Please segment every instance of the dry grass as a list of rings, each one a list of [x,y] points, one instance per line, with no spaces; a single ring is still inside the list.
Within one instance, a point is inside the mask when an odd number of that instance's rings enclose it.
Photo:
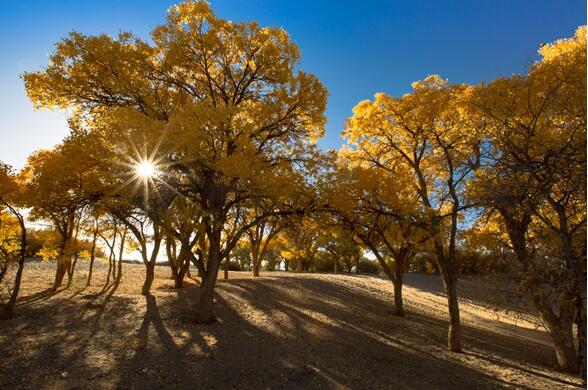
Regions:
[[[580,386],[580,379],[556,372],[554,357],[547,334],[533,325],[535,319],[516,301],[502,303],[497,310],[492,302],[499,284],[485,283],[478,279],[460,280],[460,288],[465,354],[451,354],[445,348],[446,333],[445,302],[438,276],[408,275],[405,290],[407,317],[399,318],[392,315],[392,284],[378,277],[343,275],[266,273],[261,278],[251,278],[249,274],[232,272],[228,281],[219,281],[216,302],[217,324],[199,325],[184,320],[199,293],[196,282],[191,280],[185,289],[173,290],[168,268],[158,267],[152,296],[144,297],[139,294],[143,276],[143,266],[125,265],[123,283],[103,289],[105,266],[99,266],[92,287],[84,288],[85,264],[81,264],[75,287],[55,293],[50,292],[54,264],[32,262],[27,264],[16,318],[0,323],[0,385],[4,388],[162,388],[346,388],[443,389],[512,388],[553,389]]]

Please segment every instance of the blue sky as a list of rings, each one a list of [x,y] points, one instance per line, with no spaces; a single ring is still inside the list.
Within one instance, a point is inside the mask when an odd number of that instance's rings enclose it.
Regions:
[[[257,20],[260,24],[284,27],[300,47],[302,54],[301,68],[318,76],[329,90],[326,136],[318,143],[324,148],[338,148],[342,143],[339,134],[354,105],[380,91],[398,95],[408,92],[412,81],[437,72],[454,83],[489,81],[498,76],[524,72],[529,63],[537,59],[536,51],[540,44],[571,36],[577,27],[586,23],[586,2],[582,0],[529,1],[525,0],[370,1],[300,0],[212,0],[211,4],[219,16],[235,21]],[[55,42],[72,30],[87,34],[114,33],[125,29],[146,38],[155,25],[162,22],[166,11],[175,1],[103,0],[52,1],[0,0],[0,97],[0,160],[21,168],[31,151],[58,143],[67,133],[65,112],[34,111],[26,96],[19,75],[26,70],[38,70],[44,66]]]

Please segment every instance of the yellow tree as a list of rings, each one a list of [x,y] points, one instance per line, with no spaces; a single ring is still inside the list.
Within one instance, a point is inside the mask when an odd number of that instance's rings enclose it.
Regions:
[[[387,277],[391,280],[394,287],[395,315],[404,316],[402,292],[404,271],[416,245],[416,235],[408,232],[417,230],[417,225],[421,224],[416,207],[416,199],[410,185],[410,176],[398,166],[390,171],[382,171],[350,159],[349,151],[343,150],[340,155],[344,164],[327,170],[319,182],[319,190],[322,208],[330,213],[335,225],[352,231],[364,245],[376,258]],[[390,267],[386,260],[388,253],[394,257],[394,267]]]
[[[434,244],[437,264],[442,277],[448,301],[449,319],[448,344],[450,351],[461,352],[461,328],[457,290],[457,275],[455,267],[456,245],[460,218],[469,206],[463,196],[464,187],[479,162],[479,141],[462,109],[465,94],[469,88],[464,85],[450,85],[435,74],[413,84],[413,92],[397,98],[381,93],[376,94],[374,101],[363,101],[354,108],[352,117],[348,119],[343,135],[350,144],[349,158],[385,172],[393,172],[400,165],[412,175],[412,187],[418,197],[428,232]]]
[[[333,273],[340,273],[341,261],[345,264],[345,271],[350,274],[354,263],[356,267],[356,273],[359,273],[359,261],[361,257],[361,249],[352,230],[339,226],[334,222],[333,224],[322,228],[318,239],[320,249],[328,254],[333,263]]]
[[[31,216],[36,219],[49,221],[60,234],[56,273],[53,287],[54,291],[61,286],[64,276],[68,275],[68,286],[72,283],[75,264],[75,260],[77,232],[85,209],[94,201],[100,197],[100,185],[96,175],[96,165],[84,155],[78,147],[75,138],[69,138],[52,150],[41,150],[30,156],[24,169],[28,182],[29,189],[28,206],[32,207]]]
[[[249,229],[246,234],[248,245],[251,251],[253,276],[257,277],[260,273],[261,264],[273,239],[277,236],[281,230],[281,226],[278,217],[276,216],[262,220],[256,225]],[[254,213],[254,215],[259,215],[259,213]]]
[[[1,249],[4,259],[1,271],[0,282],[1,284],[13,258],[14,252],[17,253],[17,262],[18,266],[14,281],[11,281],[12,287],[10,296],[5,304],[0,309],[0,319],[12,318],[17,298],[20,288],[26,253],[27,232],[23,210],[28,193],[28,189],[23,172],[17,173],[8,165],[0,162],[0,223],[1,237],[2,241],[10,238],[9,242],[4,242]],[[16,237],[9,237],[14,233],[18,233]],[[5,232],[10,234],[4,237]],[[18,230],[14,229],[17,225]]]
[[[480,172],[472,191],[481,203],[500,213],[505,232],[523,270],[524,279],[529,283],[525,290],[539,312],[554,342],[557,358],[561,368],[571,372],[581,369],[585,378],[586,352],[586,91],[586,27],[580,27],[572,38],[542,46],[539,52],[542,58],[530,67],[528,74],[495,80],[487,86],[480,86],[471,96],[472,111],[471,116],[487,126],[485,166]],[[572,329],[575,320],[578,329],[579,351],[575,350]]]
[[[308,216],[295,216],[288,218],[288,222],[284,227],[281,236],[281,248],[282,246],[281,256],[286,260],[286,271],[292,266],[294,272],[300,273],[306,269],[313,270],[313,263],[319,248],[318,238],[321,230],[316,220]]]
[[[167,215],[165,221],[165,229],[167,233],[166,242],[166,249],[172,272],[175,288],[182,288],[183,284],[184,278],[189,270],[190,264],[195,259],[193,251],[200,238],[205,236],[202,230],[202,214],[196,204],[189,202],[186,198],[180,197],[176,197],[170,207],[170,211]],[[175,241],[179,242],[180,247],[178,252]],[[197,265],[201,264],[195,260]]]
[[[296,166],[314,140],[323,134],[326,90],[314,76],[294,69],[299,59],[298,49],[284,30],[259,26],[255,23],[235,23],[218,18],[205,1],[190,1],[171,8],[166,23],[154,28],[151,45],[127,33],[121,33],[117,39],[105,35],[90,36],[74,33],[59,43],[46,70],[24,74],[28,95],[37,107],[71,107],[97,135],[109,139],[115,149],[124,145],[130,132],[132,138],[156,145],[151,163],[160,162],[159,170],[175,173],[169,183],[176,191],[197,204],[202,209],[204,230],[208,244],[202,268],[203,274],[198,306],[193,317],[196,322],[213,322],[213,296],[219,265],[248,229],[275,212],[274,208],[263,210],[261,214],[236,230],[227,230],[228,217],[233,210],[258,199],[272,203],[288,203],[285,198],[299,179]]]

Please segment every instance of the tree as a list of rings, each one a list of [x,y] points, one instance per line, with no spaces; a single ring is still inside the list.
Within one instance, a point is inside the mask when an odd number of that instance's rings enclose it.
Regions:
[[[352,264],[356,265],[356,271],[359,271],[359,260],[361,256],[361,249],[356,241],[352,231],[338,227],[332,227],[323,229],[318,239],[320,248],[327,253],[333,262],[333,273],[338,274],[341,266],[340,262],[342,261],[345,266],[347,274],[352,272]]]
[[[9,239],[11,242],[3,242],[0,248],[4,260],[2,264],[0,284],[3,280],[12,260],[14,252],[16,251],[18,268],[13,283],[10,296],[7,303],[0,307],[0,319],[4,319],[11,318],[14,314],[14,310],[20,287],[26,254],[27,234],[24,215],[22,210],[28,194],[25,178],[22,173],[16,173],[10,166],[0,162],[0,229],[12,233],[8,236],[1,235],[3,241]],[[10,239],[10,235],[17,233],[16,226],[18,226],[18,240],[14,237]],[[4,210],[8,210],[13,219],[8,217]],[[14,226],[5,226],[10,224]]]
[[[293,272],[300,273],[305,270],[309,270],[313,271],[313,263],[319,249],[318,240],[320,232],[320,228],[317,221],[307,216],[298,216],[289,218],[288,222],[284,227],[281,246],[282,248],[281,254],[287,263],[286,270],[293,264],[294,266]]]
[[[128,132],[161,135],[156,158],[165,164],[165,170],[176,172],[177,179],[169,184],[179,193],[198,204],[203,214],[203,223],[208,249],[201,264],[202,280],[198,305],[192,317],[198,322],[214,321],[213,304],[214,288],[219,267],[243,234],[260,221],[275,213],[276,208],[265,209],[248,223],[233,231],[227,231],[228,215],[244,204],[262,200],[267,203],[289,203],[286,198],[300,181],[295,165],[303,160],[309,146],[323,132],[326,90],[314,76],[293,70],[299,59],[298,49],[284,30],[259,26],[255,23],[233,23],[216,17],[208,4],[202,1],[193,1],[170,8],[166,23],[152,31],[152,46],[128,33],[121,33],[117,39],[105,35],[88,37],[75,32],[59,43],[44,71],[25,73],[24,78],[28,95],[37,107],[72,107],[79,116],[84,116],[85,124],[99,134],[109,134],[108,138],[122,143]],[[160,237],[160,225],[152,219],[154,236]]]
[[[363,101],[354,108],[352,117],[348,119],[343,135],[350,143],[349,158],[383,171],[393,171],[402,165],[414,177],[412,186],[419,200],[427,230],[435,248],[436,261],[442,277],[448,301],[449,319],[448,344],[450,351],[461,352],[461,326],[457,293],[457,275],[455,267],[456,246],[459,222],[469,205],[463,194],[465,186],[479,162],[479,142],[476,129],[472,127],[462,108],[469,88],[464,85],[450,85],[435,74],[413,84],[413,92],[398,98],[394,98],[382,93],[376,94],[374,101]]]
[[[280,222],[278,216],[274,216],[269,218],[261,220],[256,225],[252,227],[245,233],[251,253],[253,270],[252,270],[254,278],[255,277],[259,276],[261,265],[261,263],[270,247],[272,241],[281,230]],[[259,212],[254,212],[253,215],[259,215]]]
[[[328,169],[320,181],[321,203],[330,214],[337,226],[353,231],[366,248],[373,253],[385,274],[391,281],[394,287],[395,315],[404,316],[402,293],[403,275],[415,245],[416,234],[413,227],[417,225],[416,214],[416,199],[410,186],[405,182],[411,178],[397,168],[392,175],[390,171],[381,172],[374,168],[367,168],[360,166],[347,165],[352,163],[343,156],[344,166],[335,165]],[[394,269],[390,267],[387,261],[387,254],[394,255]]]
[[[185,275],[189,269],[190,263],[193,259],[198,266],[201,262],[197,261],[193,253],[194,248],[200,239],[204,237],[204,233],[202,230],[202,215],[196,204],[190,202],[185,198],[177,197],[172,204],[170,212],[167,215],[165,229],[168,233],[166,241],[166,248],[169,262],[172,267],[172,275],[175,288],[182,288]],[[176,249],[176,240],[180,245],[179,253]]]
[[[574,37],[540,47],[541,60],[530,67],[527,74],[498,79],[486,86],[480,86],[471,96],[472,116],[487,126],[485,163],[471,191],[483,205],[501,214],[499,224],[507,235],[510,246],[522,268],[522,278],[525,282],[524,289],[538,311],[554,342],[557,359],[562,369],[574,372],[580,369],[585,379],[586,351],[586,96],[586,27],[578,28]],[[579,351],[575,350],[572,329],[575,320],[578,329]]]
[[[81,218],[89,205],[100,196],[100,186],[96,174],[96,165],[83,154],[75,137],[71,137],[52,150],[41,150],[30,156],[24,169],[30,187],[29,206],[32,207],[31,217],[38,220],[46,220],[51,222],[56,230],[60,235],[56,273],[53,287],[54,291],[61,286],[64,276],[68,274],[68,286],[72,282],[75,263],[77,232]]]

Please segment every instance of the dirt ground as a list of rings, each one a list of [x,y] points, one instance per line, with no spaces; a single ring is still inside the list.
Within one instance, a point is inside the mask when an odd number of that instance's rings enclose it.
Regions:
[[[158,267],[152,296],[144,297],[139,294],[144,273],[141,265],[125,264],[123,282],[117,287],[103,288],[106,266],[98,267],[92,287],[84,289],[87,263],[79,266],[75,285],[71,289],[50,293],[55,263],[29,262],[25,268],[23,289],[18,303],[16,319],[0,322],[0,387],[10,389],[134,389],[163,388],[226,389],[328,388],[345,389],[496,389],[504,388],[553,389],[580,387],[579,378],[558,373],[548,334],[534,324],[535,318],[525,313],[524,305],[513,298],[499,299],[498,283],[486,280],[467,278],[459,282],[465,354],[453,354],[446,350],[446,303],[438,276],[407,274],[404,292],[407,316],[401,319],[393,315],[392,283],[385,279],[369,276],[313,274],[265,273],[254,279],[247,273],[231,272],[229,281],[219,280],[215,304],[218,322],[210,325],[196,325],[185,318],[198,296],[197,282],[190,280],[187,288],[174,290],[168,267]]]

